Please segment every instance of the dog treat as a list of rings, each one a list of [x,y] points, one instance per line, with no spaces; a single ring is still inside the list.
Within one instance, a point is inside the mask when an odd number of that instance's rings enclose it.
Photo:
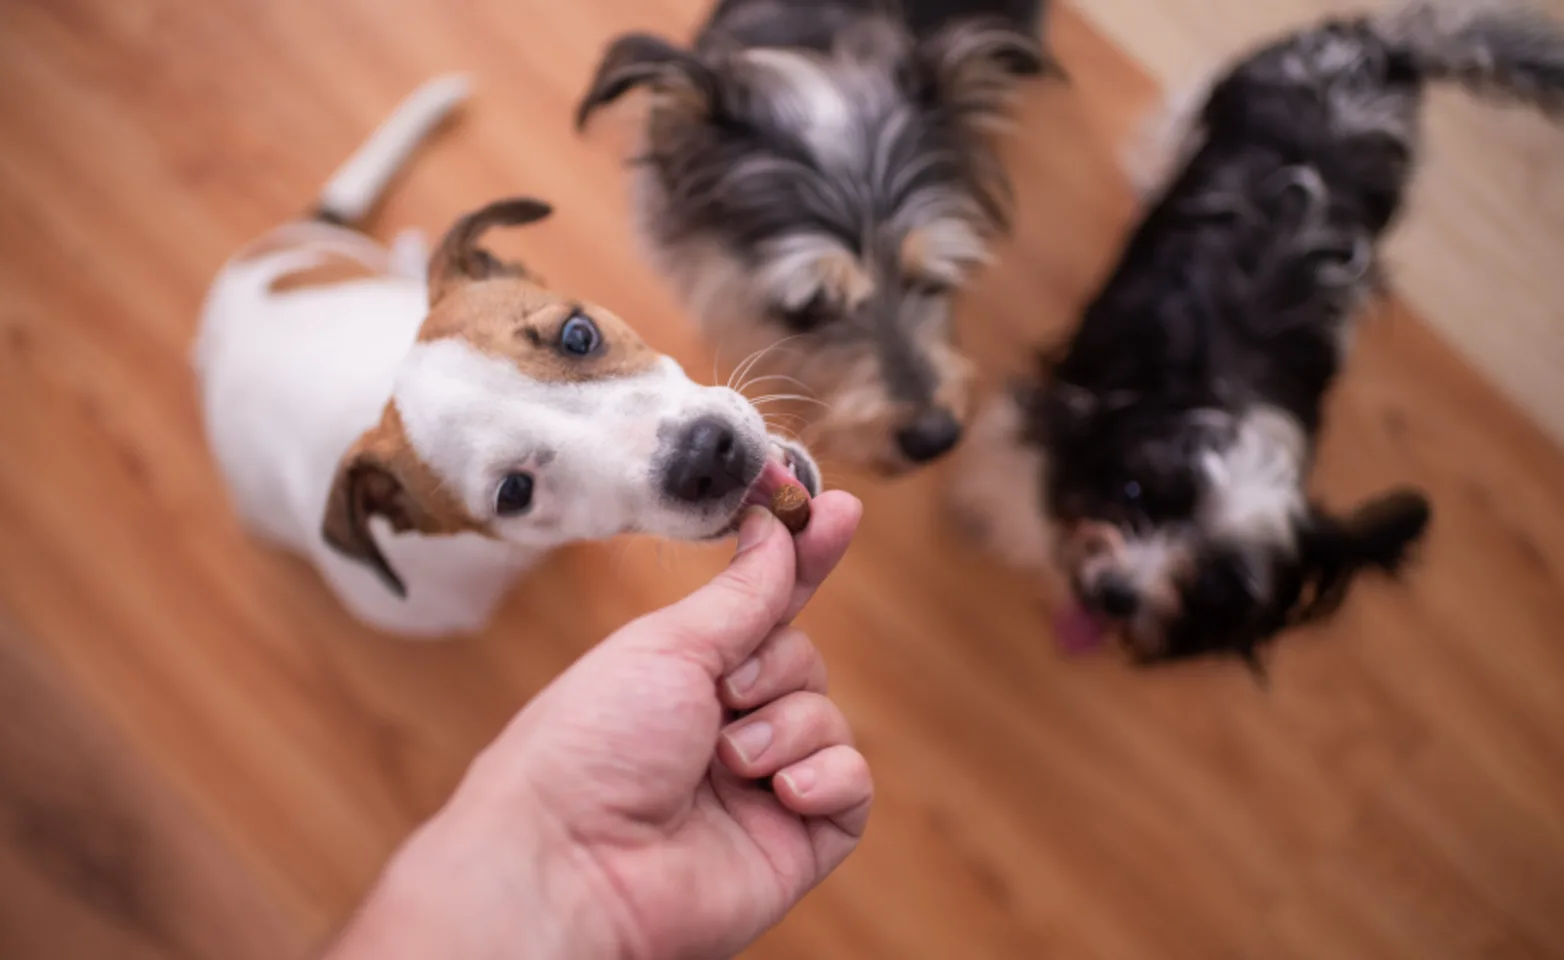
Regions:
[[[806,528],[811,516],[811,508],[809,496],[801,487],[794,484],[784,484],[776,489],[771,498],[770,510],[784,525],[795,537]]]

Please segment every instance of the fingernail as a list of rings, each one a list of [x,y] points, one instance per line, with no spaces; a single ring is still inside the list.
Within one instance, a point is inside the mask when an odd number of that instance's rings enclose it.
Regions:
[[[758,657],[751,657],[730,673],[726,681],[729,692],[733,696],[741,695],[752,687],[759,675],[761,668],[761,664]]]
[[[784,781],[796,796],[803,796],[813,789],[817,781],[817,773],[812,767],[802,766],[777,774],[778,778]]]
[[[770,723],[763,721],[756,721],[745,725],[727,734],[727,738],[730,745],[745,763],[752,763],[765,751],[772,741],[773,731]]]
[[[773,531],[776,523],[769,511],[757,506],[752,506],[745,509],[741,520],[735,557],[742,555],[766,540]]]

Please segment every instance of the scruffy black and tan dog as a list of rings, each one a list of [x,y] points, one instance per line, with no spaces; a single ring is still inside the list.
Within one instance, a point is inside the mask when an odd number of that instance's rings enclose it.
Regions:
[[[1044,0],[721,0],[689,50],[645,34],[624,35],[611,44],[579,109],[579,123],[636,86],[654,95],[635,166],[639,226],[655,258],[721,349],[731,358],[775,347],[753,371],[795,381],[822,407],[809,439],[817,453],[891,474],[941,457],[959,441],[968,409],[969,365],[952,343],[951,297],[985,257],[990,240],[1010,223],[1012,190],[989,137],[1019,80],[1051,69],[1038,38]]]
[[[1422,0],[1380,15],[1333,21],[1275,42],[1244,60],[1213,85],[1180,150],[1181,167],[1162,188],[1065,352],[978,423],[957,501],[1016,560],[1053,563],[1070,583],[1075,608],[1059,624],[1065,645],[1085,648],[1114,633],[1148,661],[1233,652],[1254,663],[1256,648],[1288,627],[1332,612],[1360,570],[1397,571],[1431,519],[1430,505],[1421,493],[1397,489],[1339,517],[1311,501],[1306,486],[1326,395],[1346,358],[1360,307],[1381,288],[1379,245],[1401,209],[1418,160],[1425,89],[1438,80],[1558,115],[1564,111],[1564,30],[1538,15],[1510,6],[1466,0]]]

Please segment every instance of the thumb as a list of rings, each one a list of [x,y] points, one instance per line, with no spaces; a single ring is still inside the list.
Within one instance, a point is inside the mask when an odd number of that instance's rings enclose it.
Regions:
[[[728,567],[700,589],[676,603],[643,619],[636,634],[662,652],[673,653],[705,663],[714,680],[728,673],[752,653],[785,615],[795,586],[797,561],[792,537],[773,515],[759,507],[747,509],[739,526],[737,551]]]

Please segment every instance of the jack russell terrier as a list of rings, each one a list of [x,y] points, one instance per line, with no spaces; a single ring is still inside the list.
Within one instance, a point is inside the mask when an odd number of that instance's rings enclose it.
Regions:
[[[256,534],[310,558],[351,613],[377,629],[409,636],[447,636],[481,629],[516,577],[548,550],[566,543],[635,532],[691,541],[725,536],[746,504],[767,502],[776,487],[795,478],[813,495],[819,488],[819,470],[804,448],[769,434],[757,409],[732,389],[695,385],[672,358],[656,353],[611,311],[549,290],[518,264],[501,261],[476,244],[487,228],[533,223],[550,215],[549,206],[529,198],[498,201],[460,219],[427,258],[413,236],[388,249],[353,230],[427,134],[467,98],[466,80],[451,76],[431,82],[409,98],[327,185],[313,217],[272,230],[224,265],[207,296],[194,353],[210,444],[242,518]]]

